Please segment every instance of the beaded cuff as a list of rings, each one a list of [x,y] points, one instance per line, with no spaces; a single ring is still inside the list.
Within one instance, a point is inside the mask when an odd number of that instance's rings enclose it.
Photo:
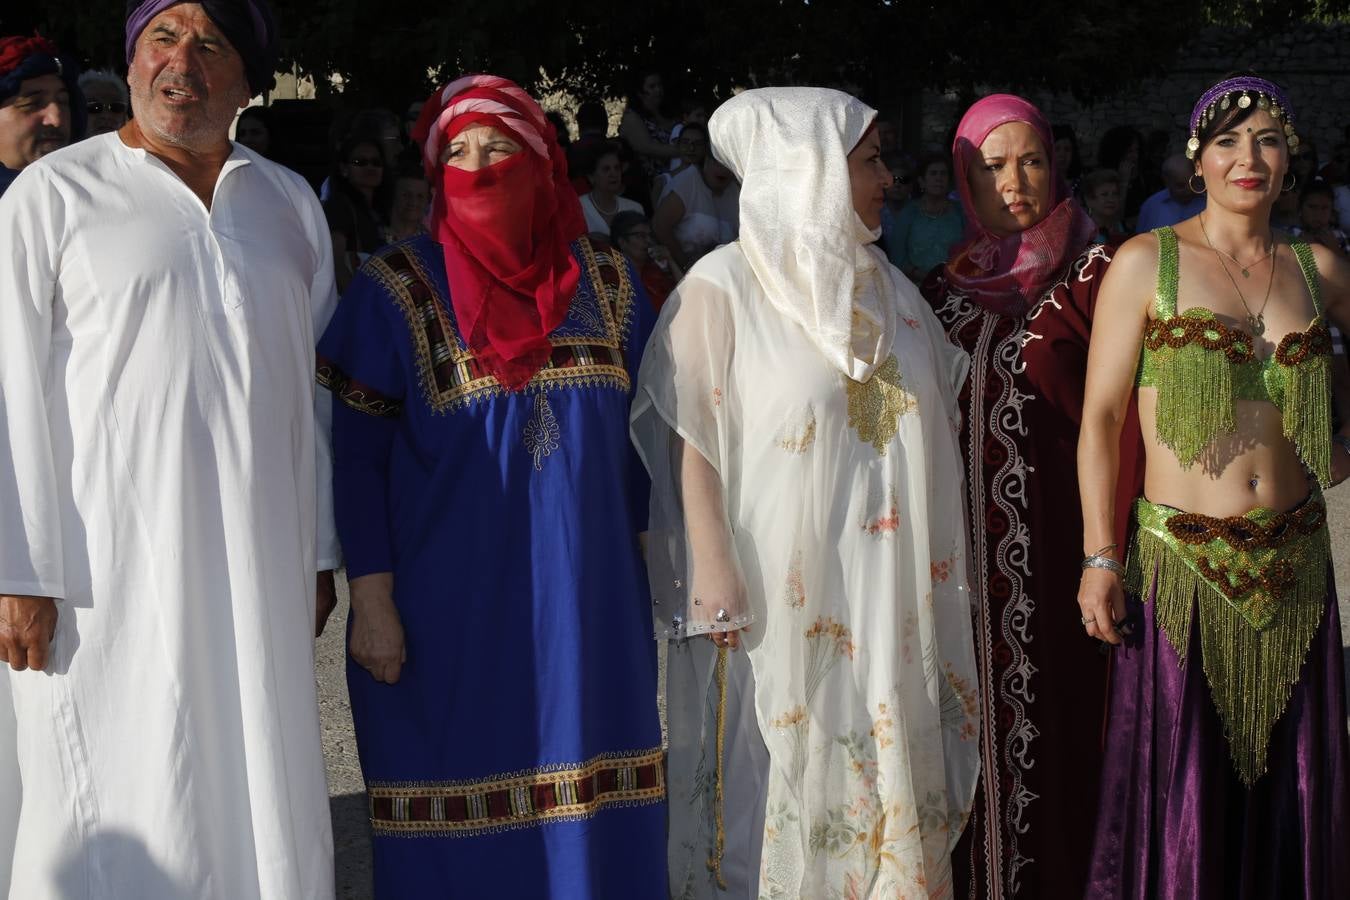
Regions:
[[[1138,499],[1134,511],[1138,528],[1126,561],[1126,590],[1147,598],[1151,584],[1154,616],[1160,630],[1185,665],[1194,609],[1198,614],[1203,667],[1228,738],[1231,759],[1243,783],[1250,787],[1265,772],[1270,731],[1285,709],[1325,609],[1330,548],[1325,505],[1318,492],[1294,510],[1282,514],[1261,508],[1239,517],[1219,518],[1184,512]]]

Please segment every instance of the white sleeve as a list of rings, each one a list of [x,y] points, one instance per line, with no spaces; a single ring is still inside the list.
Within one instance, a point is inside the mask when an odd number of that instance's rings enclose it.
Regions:
[[[695,275],[685,278],[667,300],[643,357],[630,419],[630,434],[651,478],[647,555],[656,637],[666,639],[741,628],[754,621],[726,503],[728,460],[739,443],[738,398],[733,394],[730,373],[735,341],[730,299],[715,285]]]
[[[340,549],[334,515],[331,448],[332,396],[330,390],[317,390],[317,385],[311,378],[311,388],[314,392],[317,515],[316,524],[316,558],[319,572],[340,567]],[[321,206],[306,188],[310,219],[314,222],[317,265],[311,288],[311,309],[313,325],[313,342],[316,346],[336,309],[337,297],[331,236]]]
[[[0,593],[61,598],[65,595],[62,528],[55,462],[47,404],[56,279],[64,234],[64,206],[44,172],[30,171],[18,178],[0,199],[0,252],[10,260],[0,268]]]

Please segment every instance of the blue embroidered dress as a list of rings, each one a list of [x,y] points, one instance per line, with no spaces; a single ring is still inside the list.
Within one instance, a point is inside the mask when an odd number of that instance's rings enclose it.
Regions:
[[[439,243],[422,234],[384,248],[361,267],[319,345],[319,380],[335,395],[333,430],[336,515],[350,577],[391,570],[406,643],[406,662],[396,685],[380,684],[349,658],[348,683],[373,832],[377,898],[522,898],[556,900],[665,897],[665,793],[649,600],[635,535],[646,526],[647,483],[627,436],[630,398],[653,315],[637,278],[623,257],[583,238],[572,246],[583,274],[565,322],[552,333],[553,358],[520,393],[507,393],[481,366],[458,334]]]

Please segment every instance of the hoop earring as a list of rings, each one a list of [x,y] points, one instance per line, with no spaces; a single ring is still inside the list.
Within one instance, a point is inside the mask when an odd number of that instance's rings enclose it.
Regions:
[[[1297,178],[1296,173],[1288,172],[1286,177],[1292,179],[1287,185],[1287,186],[1282,183],[1282,192],[1287,193],[1292,191],[1297,186]]]
[[[1202,195],[1207,191],[1203,186],[1203,177],[1202,180],[1202,188],[1198,190],[1194,187],[1193,180],[1196,177],[1202,177],[1197,173],[1193,173],[1188,180],[1188,186],[1193,193],[1197,195]]]

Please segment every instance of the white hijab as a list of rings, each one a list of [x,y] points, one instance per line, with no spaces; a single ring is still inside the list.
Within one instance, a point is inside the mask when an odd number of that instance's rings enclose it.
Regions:
[[[722,104],[708,122],[713,154],[734,172],[741,182],[739,245],[773,306],[808,333],[830,364],[855,381],[866,382],[891,351],[896,321],[895,297],[900,287],[883,251],[872,245],[880,233],[865,226],[853,208],[847,157],[876,117],[876,111],[850,95],[832,89],[793,87],[749,90]]]

